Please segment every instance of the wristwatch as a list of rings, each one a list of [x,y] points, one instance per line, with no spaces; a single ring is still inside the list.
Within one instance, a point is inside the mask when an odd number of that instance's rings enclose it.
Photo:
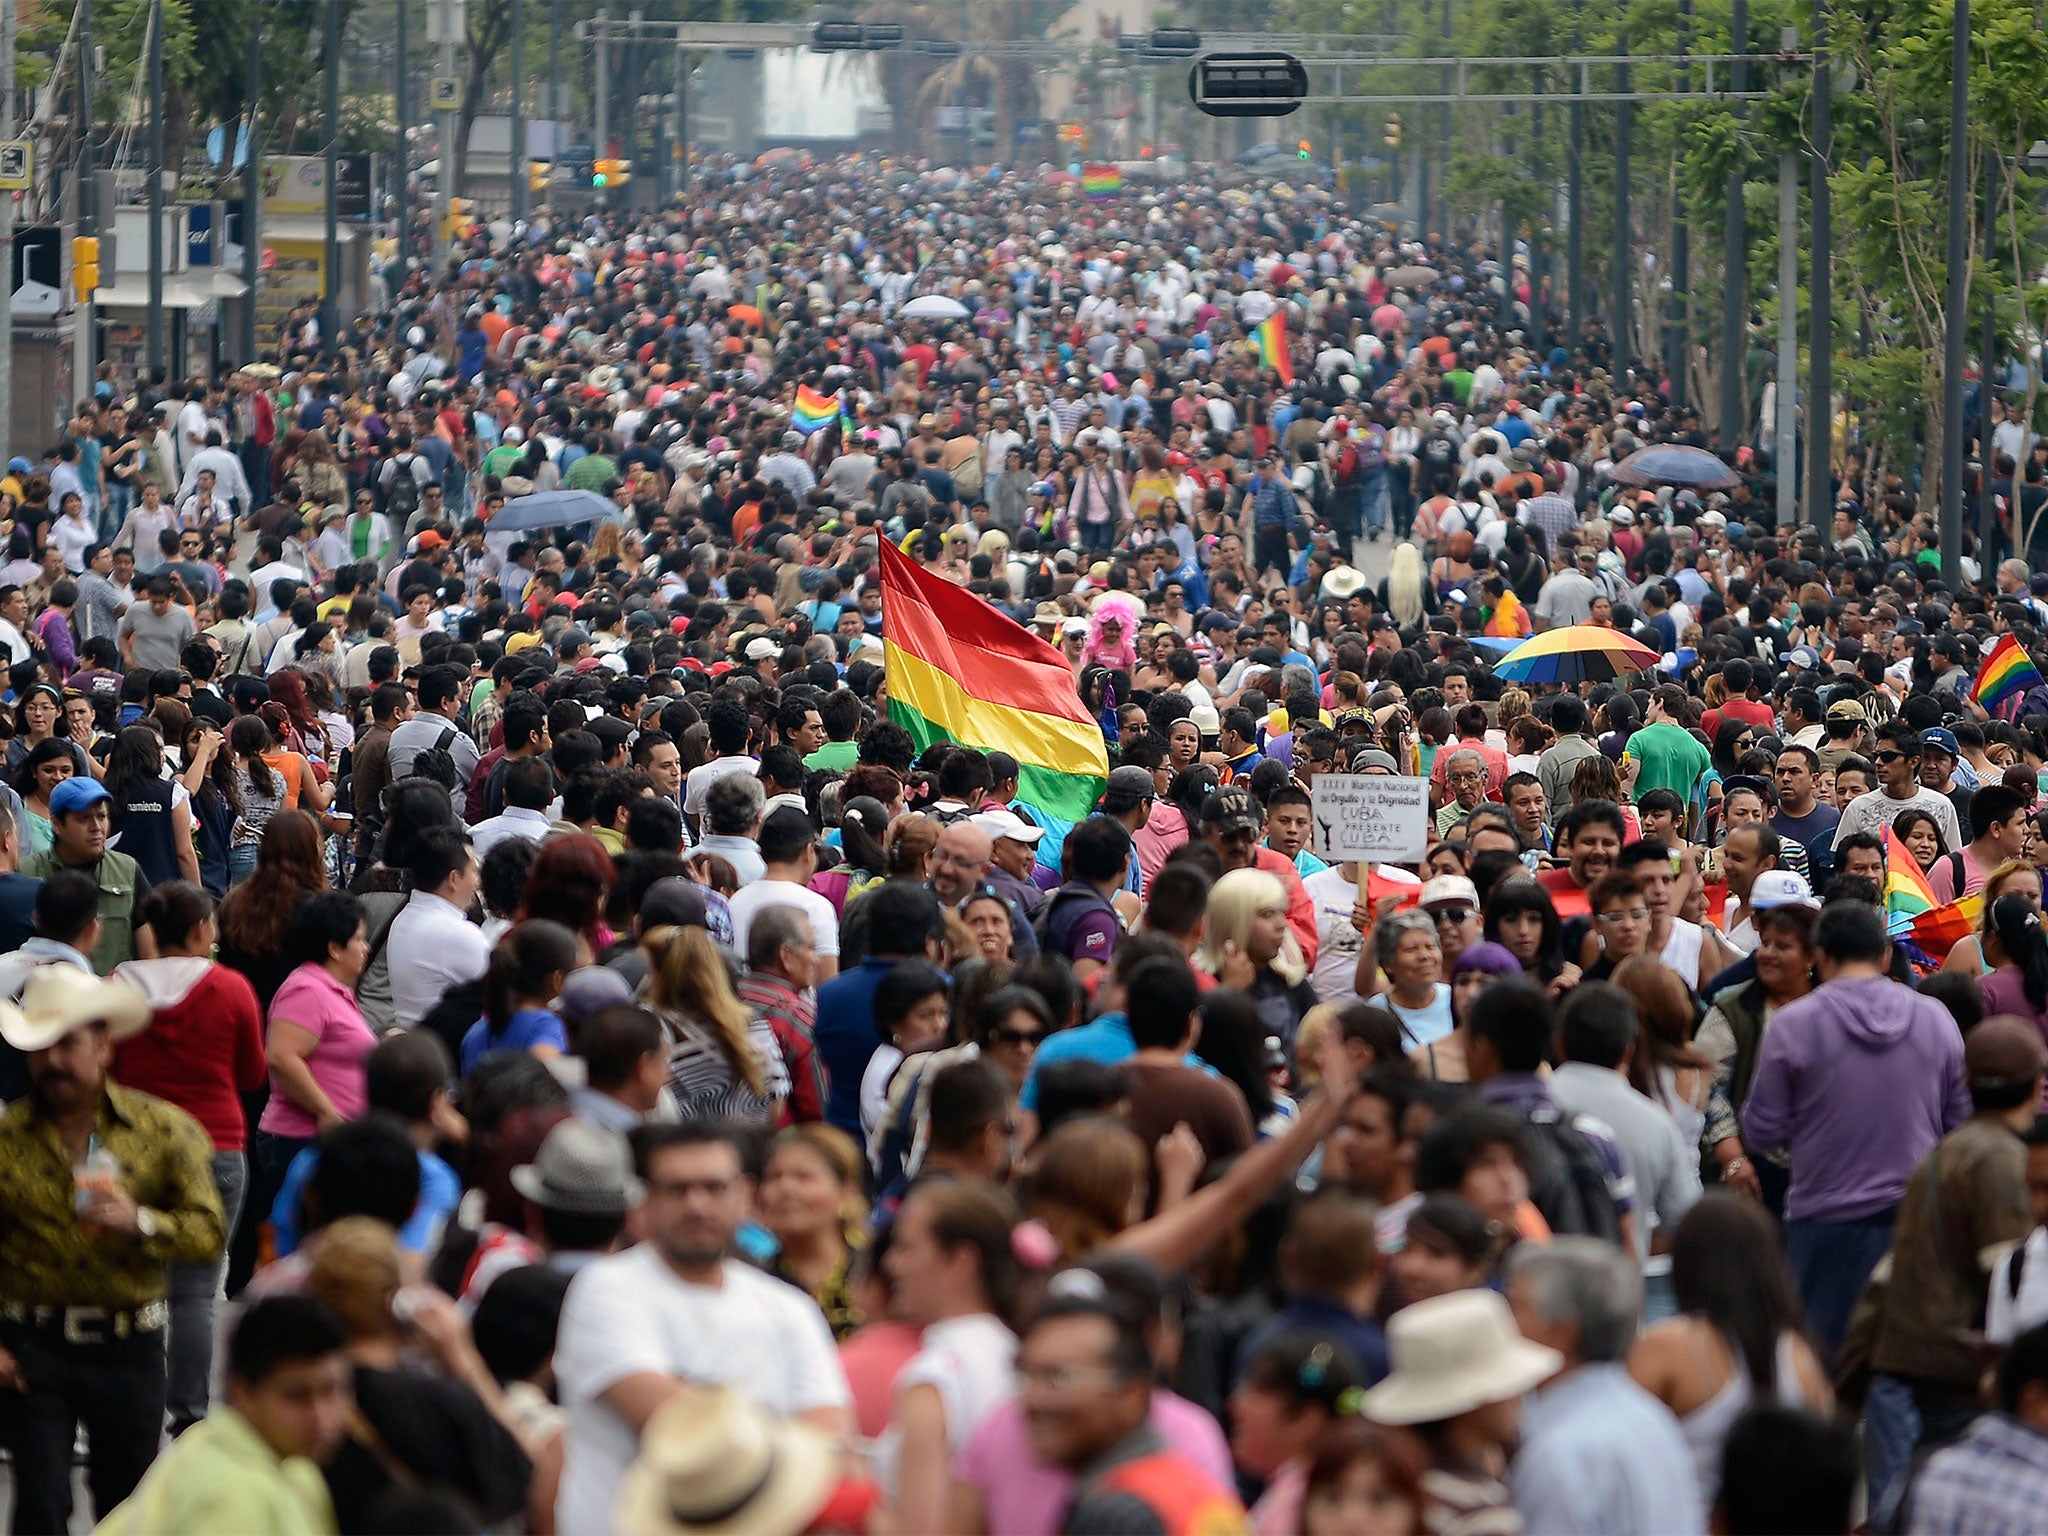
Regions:
[[[164,1228],[163,1218],[150,1207],[138,1207],[136,1222],[138,1235],[144,1239],[154,1239]]]

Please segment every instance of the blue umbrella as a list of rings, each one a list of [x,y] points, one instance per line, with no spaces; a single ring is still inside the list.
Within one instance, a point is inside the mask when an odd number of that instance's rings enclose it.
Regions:
[[[1742,483],[1739,475],[1716,455],[1704,449],[1682,444],[1659,444],[1640,449],[1614,466],[1612,476],[1617,483],[1640,488],[1668,485],[1703,490],[1729,490]]]
[[[591,491],[566,489],[526,495],[510,501],[489,521],[491,531],[520,531],[623,519],[624,514],[607,498]]]

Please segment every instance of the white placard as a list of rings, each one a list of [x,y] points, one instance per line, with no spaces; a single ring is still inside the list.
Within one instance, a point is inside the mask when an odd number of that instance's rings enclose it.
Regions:
[[[1371,860],[1409,862],[1421,859],[1427,849],[1428,780],[1387,775],[1318,774],[1311,784],[1315,852],[1332,863]]]

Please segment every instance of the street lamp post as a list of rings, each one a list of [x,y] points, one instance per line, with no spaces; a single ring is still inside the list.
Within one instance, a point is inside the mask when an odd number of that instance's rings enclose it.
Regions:
[[[1963,367],[1967,325],[1969,221],[1968,148],[1967,144],[1970,29],[1969,0],[1955,0],[1951,45],[1952,74],[1948,148],[1947,227],[1942,460],[1940,494],[1940,558],[1944,578],[1954,590],[1960,581],[1964,447]]]

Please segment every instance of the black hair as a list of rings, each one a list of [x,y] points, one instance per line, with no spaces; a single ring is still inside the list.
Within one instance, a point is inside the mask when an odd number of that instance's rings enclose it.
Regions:
[[[1635,1005],[1628,993],[1608,982],[1584,982],[1567,993],[1558,1011],[1558,1034],[1564,1060],[1610,1069],[1620,1067],[1636,1040],[1639,1026]]]
[[[213,899],[203,888],[182,880],[173,880],[154,886],[138,906],[135,916],[136,924],[149,928],[160,945],[182,947],[195,929],[214,914],[215,906]]]
[[[906,959],[893,966],[880,980],[873,994],[872,1013],[876,1031],[886,1037],[891,1026],[906,1017],[921,1002],[932,995],[944,995],[950,990],[945,974],[923,960]]]
[[[1422,1135],[1416,1147],[1414,1169],[1416,1189],[1426,1195],[1441,1193],[1457,1194],[1478,1154],[1491,1146],[1508,1145],[1526,1165],[1524,1121],[1511,1110],[1485,1103],[1471,1103],[1435,1121]]]
[[[333,947],[347,945],[364,925],[363,910],[357,898],[346,892],[329,890],[311,893],[301,898],[291,918],[290,949],[299,964],[327,964]]]
[[[494,1280],[477,1304],[472,1320],[473,1339],[480,1357],[501,1386],[533,1377],[553,1355],[563,1304],[572,1276],[549,1265],[534,1264],[507,1271]]]
[[[472,842],[467,830],[459,826],[448,825],[430,827],[422,831],[413,842],[408,868],[413,891],[437,892],[454,875],[466,867],[473,857]]]
[[[1988,914],[1990,927],[1997,937],[2009,960],[2022,971],[2026,999],[2037,1014],[2048,1008],[2048,937],[2044,937],[2040,914],[2028,897],[2017,893],[1999,895],[1992,903]]]
[[[1857,901],[1839,900],[1829,902],[1816,919],[1813,937],[1814,949],[1837,962],[1882,962],[1888,952],[1889,942],[1884,914],[1874,906]]]
[[[532,919],[519,924],[492,949],[483,989],[483,1017],[486,1049],[509,1028],[519,999],[536,995],[554,975],[564,975],[576,967],[579,937],[561,924],[544,919]]]
[[[1549,1057],[1553,1032],[1550,994],[1542,987],[1524,978],[1502,977],[1486,985],[1467,1006],[1465,1023],[1473,1038],[1486,1041],[1492,1048],[1503,1070],[1514,1072],[1536,1072]]]
[[[391,1116],[374,1112],[329,1130],[318,1142],[318,1162],[302,1193],[301,1231],[308,1232],[349,1216],[366,1215],[397,1229],[410,1220],[420,1195],[420,1167],[418,1154],[404,1125]]]
[[[1064,855],[1075,878],[1094,884],[1121,878],[1127,868],[1132,838],[1128,830],[1109,816],[1095,815],[1083,820],[1069,832],[1064,844]]]
[[[229,1339],[225,1369],[228,1379],[250,1386],[260,1385],[281,1369],[339,1354],[348,1342],[342,1324],[326,1304],[311,1296],[289,1293],[266,1296],[251,1303],[241,1315]]]
[[[1192,972],[1184,961],[1160,958],[1143,961],[1126,979],[1128,1028],[1138,1048],[1175,1048],[1185,1039],[1200,997]]]
[[[431,1112],[435,1094],[447,1090],[454,1065],[446,1044],[431,1030],[398,1030],[384,1037],[364,1058],[365,1094],[369,1110],[384,1112],[410,1124],[425,1121]]]
[[[1748,1409],[1732,1425],[1722,1448],[1717,1528],[1732,1536],[1776,1536],[1780,1533],[1847,1530],[1851,1524],[1855,1490],[1863,1472],[1854,1430],[1842,1419],[1822,1417],[1806,1410],[1765,1403]]]
[[[905,880],[889,880],[883,882],[862,898],[869,920],[870,952],[878,956],[923,957],[929,939],[945,940],[944,914],[936,896],[925,885]]]

